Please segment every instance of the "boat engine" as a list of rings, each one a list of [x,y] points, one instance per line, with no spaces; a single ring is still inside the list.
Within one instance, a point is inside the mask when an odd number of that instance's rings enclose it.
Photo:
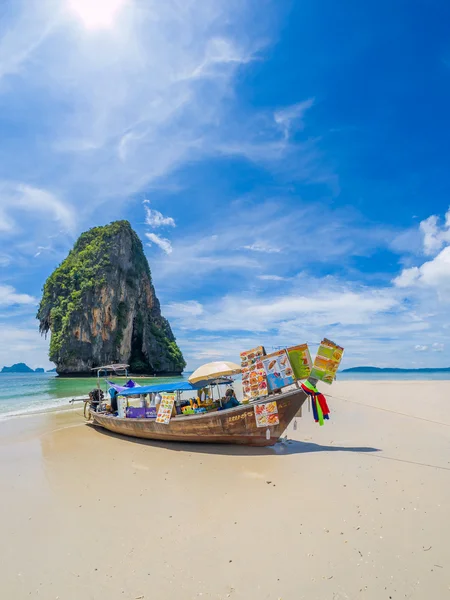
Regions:
[[[102,403],[104,398],[104,394],[102,390],[96,388],[89,393],[90,404],[91,408],[94,412],[97,412],[100,404]]]

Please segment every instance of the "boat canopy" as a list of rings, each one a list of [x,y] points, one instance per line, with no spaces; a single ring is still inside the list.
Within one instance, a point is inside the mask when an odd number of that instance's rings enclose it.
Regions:
[[[164,392],[169,393],[179,391],[187,391],[198,390],[201,386],[192,384],[186,381],[182,381],[182,382],[164,383],[157,384],[132,388],[125,390],[120,391],[120,396],[128,396],[146,394],[151,393]]]
[[[230,379],[222,378],[213,382],[202,381],[197,383],[191,383],[186,381],[167,383],[162,383],[145,386],[136,387],[119,391],[119,395],[124,396],[129,396],[160,392],[165,393],[170,393],[180,391],[195,391],[203,388],[209,385],[229,385],[233,383]],[[117,389],[118,385],[113,387]]]

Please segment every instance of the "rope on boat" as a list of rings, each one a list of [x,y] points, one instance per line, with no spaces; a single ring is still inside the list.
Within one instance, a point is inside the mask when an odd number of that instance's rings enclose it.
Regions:
[[[328,393],[327,394],[328,397],[346,402],[352,403],[358,405],[371,408],[378,410],[395,414],[408,417],[414,419],[445,426],[450,427],[450,423],[441,422],[401,412],[375,406],[355,401],[340,397],[334,396]]]

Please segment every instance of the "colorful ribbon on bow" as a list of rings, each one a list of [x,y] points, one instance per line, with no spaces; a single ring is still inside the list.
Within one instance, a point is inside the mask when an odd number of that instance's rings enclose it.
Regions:
[[[324,419],[329,419],[329,414],[330,412],[325,396],[321,393],[318,390],[313,384],[308,381],[301,384],[302,389],[309,395],[312,401],[313,413],[314,419],[316,423],[317,421],[321,427],[324,423]]]

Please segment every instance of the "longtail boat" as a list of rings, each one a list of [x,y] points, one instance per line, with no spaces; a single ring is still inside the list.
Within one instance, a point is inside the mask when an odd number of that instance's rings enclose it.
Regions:
[[[114,433],[140,438],[153,440],[231,444],[242,444],[254,446],[270,446],[275,444],[293,419],[299,412],[308,395],[301,387],[292,390],[266,397],[251,403],[240,405],[234,408],[206,413],[186,416],[177,415],[171,418],[169,424],[157,423],[154,419],[136,418],[123,418],[100,412],[92,412],[93,425],[106,429]],[[255,406],[276,400],[279,424],[265,427],[257,427]]]
[[[271,446],[277,442],[295,416],[301,416],[301,408],[307,398],[311,397],[315,422],[322,426],[330,411],[325,398],[315,386],[319,379],[331,383],[335,377],[344,349],[324,337],[320,345],[313,366],[307,343],[266,354],[263,345],[241,353],[241,366],[227,361],[216,361],[201,366],[184,382],[138,387],[130,380],[124,388],[110,383],[122,397],[122,404],[117,404],[109,412],[102,405],[103,394],[98,390],[95,399],[92,392],[89,413],[94,425],[122,435],[153,440],[216,443],[227,443],[257,446]],[[214,396],[214,387],[231,384],[230,376],[241,373],[244,401],[239,405],[232,389],[228,390],[225,398],[221,398],[220,390],[218,402],[211,402]],[[206,385],[212,390],[208,401],[191,399],[192,410],[183,405],[182,392],[195,390],[202,397]],[[130,397],[141,397],[141,408],[126,406]],[[151,399],[150,405],[145,400],[147,393]],[[165,397],[160,396],[160,392],[172,394]],[[178,395],[175,401],[174,392]]]

